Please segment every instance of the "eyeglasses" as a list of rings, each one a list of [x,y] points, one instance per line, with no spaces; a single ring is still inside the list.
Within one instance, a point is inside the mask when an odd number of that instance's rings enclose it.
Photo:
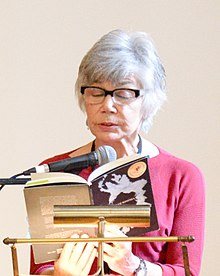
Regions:
[[[82,86],[80,91],[83,96],[84,94],[85,101],[90,104],[98,104],[102,103],[107,95],[110,95],[115,103],[121,105],[125,105],[130,103],[140,96],[140,90],[136,89],[126,88],[118,88],[111,91],[106,90],[102,88],[94,86]]]

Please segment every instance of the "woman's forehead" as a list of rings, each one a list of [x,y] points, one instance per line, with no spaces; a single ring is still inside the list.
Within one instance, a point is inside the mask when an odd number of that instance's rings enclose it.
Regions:
[[[92,83],[92,85],[96,84],[97,85],[110,84],[115,87],[122,86],[128,86],[128,85],[137,87],[138,85],[138,81],[132,76],[133,77],[123,78],[116,81],[107,80],[103,81],[96,81]]]

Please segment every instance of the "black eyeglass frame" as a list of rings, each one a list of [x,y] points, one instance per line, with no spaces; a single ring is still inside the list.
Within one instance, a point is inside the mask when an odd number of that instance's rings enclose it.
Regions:
[[[135,94],[135,98],[139,97],[140,95],[140,91],[139,89],[125,88],[117,88],[113,90],[107,90],[103,88],[96,86],[81,86],[80,91],[82,95],[84,95],[85,89],[90,88],[96,88],[104,91],[105,95],[106,98],[107,95],[111,95],[109,96],[113,97],[113,93],[118,90],[124,90],[133,91]]]

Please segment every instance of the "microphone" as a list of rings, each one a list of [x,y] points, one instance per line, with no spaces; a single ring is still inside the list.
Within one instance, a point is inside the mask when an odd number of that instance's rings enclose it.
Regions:
[[[102,165],[115,160],[117,159],[117,155],[115,149],[110,146],[105,145],[100,147],[96,150],[88,154],[83,155],[54,162],[37,166],[29,169],[23,172],[23,175],[29,175],[32,173],[38,173],[57,172],[61,171],[68,172],[85,168],[91,166],[93,167],[97,165]]]

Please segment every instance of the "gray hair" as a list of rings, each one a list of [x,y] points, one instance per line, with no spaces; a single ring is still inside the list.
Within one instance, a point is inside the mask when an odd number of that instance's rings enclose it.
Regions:
[[[152,41],[148,34],[141,32],[128,33],[121,30],[114,30],[101,37],[88,52],[83,58],[79,68],[78,77],[75,86],[76,95],[78,99],[80,107],[84,112],[85,108],[84,100],[80,92],[80,87],[84,85],[90,85],[97,82],[104,82],[108,81],[116,85],[122,83],[123,80],[133,77],[140,86],[143,96],[143,119],[141,127],[144,132],[147,132],[152,124],[152,121],[154,116],[166,100],[165,81],[165,71]]]

